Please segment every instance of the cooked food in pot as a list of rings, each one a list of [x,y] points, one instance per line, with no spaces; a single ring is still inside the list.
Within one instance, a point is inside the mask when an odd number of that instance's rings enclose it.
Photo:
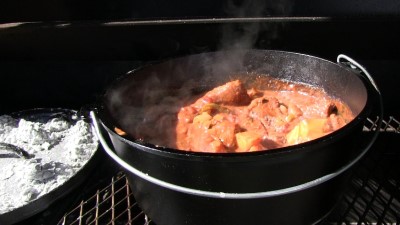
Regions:
[[[347,105],[339,99],[328,96],[322,89],[303,84],[291,82],[265,76],[261,76],[253,82],[238,80],[233,80],[205,92],[186,98],[166,96],[156,104],[145,105],[140,116],[132,135],[136,139],[161,146],[183,150],[199,152],[222,153],[247,152],[273,149],[306,142],[326,135],[342,127],[355,117]]]

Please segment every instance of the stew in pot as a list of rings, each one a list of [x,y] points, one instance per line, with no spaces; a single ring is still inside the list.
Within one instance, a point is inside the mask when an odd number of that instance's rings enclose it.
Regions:
[[[347,105],[339,99],[328,96],[322,89],[303,84],[286,81],[268,77],[260,78],[250,83],[239,79],[233,80],[207,91],[185,98],[167,96],[157,104],[145,106],[141,109],[142,114],[131,134],[136,139],[161,146],[189,151],[220,153],[247,152],[273,149],[306,142],[326,135],[342,127],[355,117]]]

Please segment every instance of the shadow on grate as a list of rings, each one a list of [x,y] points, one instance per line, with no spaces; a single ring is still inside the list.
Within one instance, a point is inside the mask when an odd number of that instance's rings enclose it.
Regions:
[[[338,224],[400,224],[400,167],[397,165],[400,160],[400,152],[396,149],[400,135],[400,124],[394,117],[390,117],[383,123],[379,138],[367,155],[358,163],[353,172],[351,181],[342,199],[333,212],[319,225]],[[98,189],[94,195],[82,201],[74,208],[63,216],[57,225],[87,225],[120,224],[143,225],[154,225],[141,210],[137,204],[129,187],[128,182],[123,172],[119,172],[113,176],[111,182]],[[366,132],[376,129],[376,121],[369,120],[369,124],[364,127]]]

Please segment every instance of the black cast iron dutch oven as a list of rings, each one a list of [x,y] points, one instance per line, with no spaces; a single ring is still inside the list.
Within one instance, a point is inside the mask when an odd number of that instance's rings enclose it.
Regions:
[[[105,152],[126,170],[127,176],[135,198],[144,212],[158,225],[264,224],[315,224],[328,215],[340,198],[349,175],[349,170],[366,152],[375,140],[378,132],[366,142],[363,140],[362,130],[364,123],[371,112],[374,97],[379,96],[379,91],[369,74],[361,67],[368,76],[361,76],[353,68],[312,56],[290,52],[267,50],[248,50],[244,51],[224,51],[198,54],[170,60],[128,73],[108,88],[98,112],[90,112]],[[168,91],[184,85],[190,79],[202,89],[216,86],[236,78],[232,74],[239,74],[247,79],[255,74],[260,74],[321,87],[330,95],[341,99],[347,103],[355,114],[355,119],[342,128],[326,136],[302,144],[271,150],[247,153],[202,153],[182,151],[139,142],[126,136],[122,137],[114,132],[115,126],[128,131],[133,116],[128,110],[140,108],[146,91],[150,90],[166,96]],[[98,120],[107,132],[115,151],[110,148],[107,141],[102,137]],[[339,56],[338,60],[345,59],[360,65],[345,56]]]

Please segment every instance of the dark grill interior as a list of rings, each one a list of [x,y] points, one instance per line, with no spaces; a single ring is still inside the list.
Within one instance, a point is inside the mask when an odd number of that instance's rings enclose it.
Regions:
[[[220,49],[243,38],[248,40],[242,47],[291,51],[312,55],[334,61],[339,54],[346,54],[364,66],[376,81],[381,90],[384,106],[384,120],[378,139],[369,152],[352,171],[352,178],[342,199],[332,212],[319,224],[400,224],[400,154],[398,150],[400,133],[399,75],[400,67],[400,6],[398,2],[389,0],[379,1],[315,1],[265,1],[269,6],[260,10],[243,11],[241,15],[226,10],[229,4],[240,5],[243,1],[211,1],[191,2],[176,0],[165,2],[155,0],[145,1],[111,1],[103,0],[92,3],[80,1],[10,1],[0,2],[0,73],[1,81],[0,94],[2,98],[0,115],[25,109],[45,107],[56,107],[78,109],[96,106],[108,85],[122,74],[140,66],[170,58]],[[103,156],[97,168],[79,188],[51,205],[44,211],[17,224],[47,225],[62,224],[153,224],[138,207],[128,186],[124,172],[102,152]],[[370,138],[377,121],[371,117],[364,133],[366,139]]]

